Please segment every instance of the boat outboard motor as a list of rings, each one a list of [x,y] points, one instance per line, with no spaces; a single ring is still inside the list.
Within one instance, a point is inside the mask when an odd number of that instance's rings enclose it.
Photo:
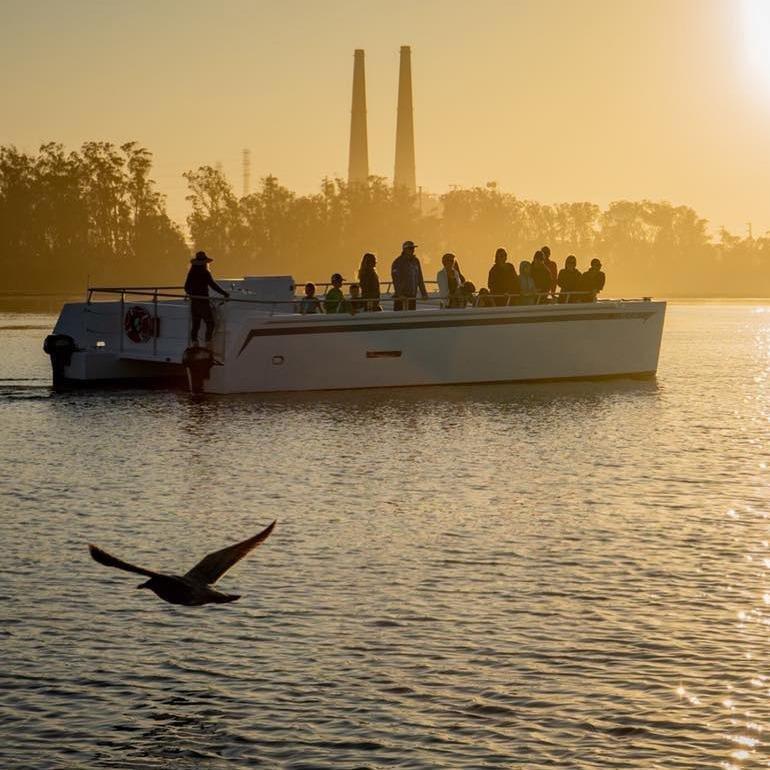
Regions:
[[[44,352],[50,356],[53,376],[53,386],[56,391],[63,391],[66,387],[66,379],[64,375],[64,369],[71,364],[72,355],[77,348],[74,340],[71,336],[64,334],[53,334],[47,336],[44,342],[43,348]]]
[[[184,351],[182,359],[182,363],[185,367],[187,372],[191,393],[195,394],[199,394],[203,392],[203,381],[209,378],[211,368],[218,363],[215,359],[212,351],[205,347],[191,346]]]

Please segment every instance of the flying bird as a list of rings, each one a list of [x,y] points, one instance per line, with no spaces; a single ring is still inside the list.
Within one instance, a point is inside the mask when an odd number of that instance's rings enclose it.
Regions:
[[[92,557],[98,562],[104,565],[143,575],[150,578],[136,587],[149,589],[162,599],[170,603],[191,606],[196,606],[208,603],[226,603],[240,599],[239,595],[225,594],[211,587],[225,572],[269,536],[275,525],[275,520],[261,532],[250,538],[207,555],[183,576],[167,575],[130,564],[115,557],[90,543],[89,548]]]

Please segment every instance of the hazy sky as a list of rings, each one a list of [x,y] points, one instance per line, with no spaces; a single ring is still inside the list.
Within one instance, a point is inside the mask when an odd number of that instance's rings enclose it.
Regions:
[[[346,175],[353,57],[354,48],[365,48],[371,173],[393,176],[399,46],[412,45],[418,185],[434,192],[496,180],[504,190],[545,202],[653,198],[691,205],[713,223],[743,233],[751,220],[755,235],[770,229],[770,0],[220,0],[103,0],[0,0],[0,142],[33,151],[42,141],[59,140],[74,148],[86,140],[139,141],[155,153],[156,176],[176,218],[185,214],[183,170],[220,161],[240,193],[242,148],[252,150],[252,180],[271,172],[297,192],[315,192],[323,175]]]

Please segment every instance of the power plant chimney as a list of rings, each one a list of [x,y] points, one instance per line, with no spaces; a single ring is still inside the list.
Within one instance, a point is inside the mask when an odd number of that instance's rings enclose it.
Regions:
[[[366,106],[364,49],[356,49],[354,53],[354,64],[349,156],[348,184],[367,184],[369,175]]]
[[[416,182],[413,114],[411,67],[411,50],[409,46],[402,46],[400,50],[400,61],[398,99],[394,183],[394,188],[404,187],[413,195],[416,191]]]

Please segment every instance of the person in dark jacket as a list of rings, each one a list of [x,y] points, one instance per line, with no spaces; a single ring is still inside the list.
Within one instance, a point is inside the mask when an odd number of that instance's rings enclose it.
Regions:
[[[391,274],[393,285],[394,305],[393,309],[396,311],[416,309],[416,298],[418,289],[423,300],[428,297],[419,260],[415,254],[416,245],[411,241],[405,241],[402,246],[402,253],[392,262]]]
[[[541,247],[540,251],[544,254],[544,262],[551,275],[551,284],[549,289],[552,294],[555,293],[557,287],[558,271],[557,263],[551,259],[551,251],[549,246],[546,245]]]
[[[586,292],[582,297],[584,302],[591,302],[596,301],[596,296],[604,287],[606,278],[605,274],[601,269],[601,263],[599,259],[595,258],[591,260],[589,271],[583,273],[581,281],[581,291]]]
[[[507,251],[503,248],[497,248],[495,255],[495,263],[489,271],[488,280],[488,286],[490,294],[494,295],[494,304],[500,306],[508,305],[516,300],[510,295],[518,295],[520,291],[520,281],[513,264],[507,262]]]
[[[582,275],[576,266],[576,257],[573,255],[568,255],[565,261],[565,266],[559,271],[557,279],[557,284],[560,289],[559,297],[558,299],[559,303],[574,303],[581,301],[581,295],[574,292],[580,292],[581,281]]]
[[[365,253],[362,258],[360,267],[358,273],[359,284],[361,288],[361,297],[365,304],[364,309],[367,311],[381,311],[380,298],[380,281],[376,269],[376,256],[372,253]]]
[[[534,254],[532,263],[531,274],[535,284],[536,290],[538,295],[536,303],[540,303],[547,302],[547,296],[550,290],[551,282],[551,273],[546,265],[542,251],[538,250]]]
[[[536,300],[536,295],[537,289],[531,273],[531,262],[524,260],[520,262],[519,274],[520,284],[520,294],[517,300],[517,304],[522,305],[528,305],[535,304]]]
[[[190,260],[190,266],[184,286],[185,293],[190,297],[191,317],[192,321],[191,332],[191,345],[198,345],[198,336],[202,320],[205,324],[205,341],[207,345],[212,340],[215,324],[211,304],[208,298],[210,288],[227,298],[230,294],[220,287],[214,280],[208,268],[209,263],[213,261],[204,251],[198,251],[194,258]]]

